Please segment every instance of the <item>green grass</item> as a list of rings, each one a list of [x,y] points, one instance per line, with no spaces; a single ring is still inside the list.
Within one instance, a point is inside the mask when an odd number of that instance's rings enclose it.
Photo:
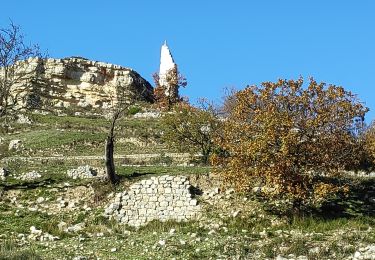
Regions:
[[[2,242],[0,242],[0,260],[20,260],[18,259],[27,260],[37,260],[42,259],[36,252],[35,248],[25,248],[25,246],[19,246],[15,241],[11,240],[6,240]]]
[[[162,175],[166,174],[171,175],[177,175],[181,174],[186,175],[207,173],[211,171],[211,167],[202,167],[194,166],[196,167],[173,166],[122,166],[117,168],[117,174],[121,176],[128,177],[137,177],[155,175]]]

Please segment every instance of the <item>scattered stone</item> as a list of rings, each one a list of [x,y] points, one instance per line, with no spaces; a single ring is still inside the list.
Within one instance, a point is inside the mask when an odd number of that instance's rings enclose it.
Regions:
[[[111,248],[110,252],[111,251],[112,252],[116,252],[117,250],[117,248]]]
[[[371,260],[375,259],[375,244],[371,245],[369,245],[363,248],[358,249],[354,254],[353,257],[354,260]]]
[[[161,240],[157,243],[161,246],[165,246],[166,243],[165,240]]]
[[[43,231],[42,230],[38,230],[35,226],[31,226],[30,229],[30,234],[27,238],[30,240],[41,241],[54,241],[59,239],[59,237],[51,235],[52,234],[47,233],[43,233]]]

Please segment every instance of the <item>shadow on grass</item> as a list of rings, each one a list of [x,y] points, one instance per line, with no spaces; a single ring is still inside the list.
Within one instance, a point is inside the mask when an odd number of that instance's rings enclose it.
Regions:
[[[321,217],[328,218],[351,217],[366,216],[371,217],[375,217],[375,178],[362,179],[358,178],[356,179],[350,179],[340,180],[341,183],[347,184],[350,188],[349,192],[345,195],[341,195],[328,201],[318,210],[314,213]]]
[[[16,181],[0,183],[0,189],[2,189],[4,191],[16,189],[36,189],[36,188],[54,184],[59,182],[60,180],[53,178],[44,178],[46,179],[41,179],[30,181]]]

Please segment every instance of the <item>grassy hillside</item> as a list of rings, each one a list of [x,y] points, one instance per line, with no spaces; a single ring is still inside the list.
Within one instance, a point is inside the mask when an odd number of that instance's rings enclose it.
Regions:
[[[279,216],[271,212],[269,207],[254,194],[245,194],[222,191],[216,191],[220,184],[208,166],[177,166],[183,162],[190,163],[190,158],[176,160],[167,154],[176,152],[161,142],[162,131],[159,119],[136,119],[131,116],[121,119],[117,131],[116,155],[121,156],[116,161],[118,174],[122,177],[120,185],[114,188],[99,178],[93,179],[73,180],[66,175],[67,170],[86,164],[99,168],[103,167],[103,148],[109,121],[103,118],[30,114],[31,125],[10,122],[7,128],[2,129],[1,166],[9,169],[11,176],[0,182],[0,259],[74,259],[142,259],[274,259],[279,256],[288,259],[351,259],[357,251],[364,255],[375,242],[375,179],[353,178],[345,179],[352,187],[352,192],[346,197],[332,200],[322,211],[296,217]],[[113,198],[115,193],[123,191],[133,183],[142,179],[161,174],[190,176],[191,183],[202,192],[197,198],[203,209],[200,219],[180,223],[172,221],[163,223],[155,221],[137,230],[108,219],[103,216],[104,209]],[[40,237],[34,240],[29,229],[33,227],[55,238],[40,241]],[[17,179],[19,175],[34,170],[41,174],[41,178],[28,181]],[[8,151],[8,142],[15,139],[22,140],[24,148],[19,151]],[[138,154],[157,154],[145,161],[131,157]],[[74,227],[71,232],[64,232],[58,226],[64,221],[68,227]]]

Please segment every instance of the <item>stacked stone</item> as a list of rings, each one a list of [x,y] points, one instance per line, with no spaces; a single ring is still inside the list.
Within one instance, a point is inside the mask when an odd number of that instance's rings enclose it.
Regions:
[[[28,172],[21,175],[15,178],[18,179],[25,181],[31,181],[37,179],[41,177],[41,173],[40,175],[37,171],[30,171],[32,172]]]
[[[75,169],[71,169],[67,171],[68,178],[69,177],[70,177],[74,179],[83,179],[92,178],[96,176],[97,176],[97,171],[88,165],[84,165],[86,166],[79,166],[79,167]]]
[[[150,179],[143,180],[130,186],[129,190],[122,193],[117,194],[113,203],[108,206],[105,210],[105,214],[111,218],[115,218],[119,222],[133,226],[138,227],[147,223],[153,220],[165,221],[169,220],[184,221],[195,217],[200,210],[200,205],[198,205],[197,200],[192,198],[190,190],[191,185],[188,179],[184,176],[175,176],[163,175],[165,176],[153,177]]]

